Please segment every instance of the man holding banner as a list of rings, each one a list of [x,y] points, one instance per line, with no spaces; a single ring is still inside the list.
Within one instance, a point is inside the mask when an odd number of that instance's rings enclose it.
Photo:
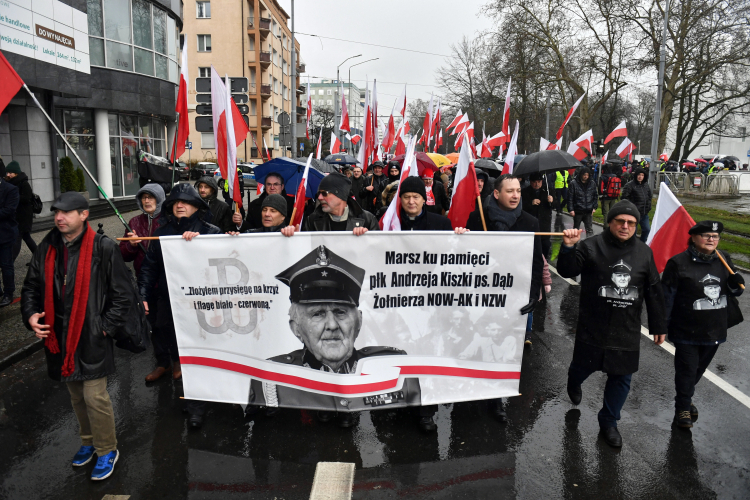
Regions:
[[[305,231],[352,231],[355,235],[359,236],[370,230],[379,230],[378,222],[371,213],[362,209],[349,195],[351,188],[351,180],[339,173],[331,173],[321,180],[316,197],[319,203],[313,212],[307,217],[304,228]]]

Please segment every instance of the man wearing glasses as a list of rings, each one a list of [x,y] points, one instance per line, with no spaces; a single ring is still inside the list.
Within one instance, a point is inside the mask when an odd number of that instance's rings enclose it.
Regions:
[[[351,180],[342,174],[336,173],[331,173],[321,180],[316,197],[318,204],[312,213],[307,217],[304,227],[304,231],[352,231],[354,235],[361,236],[369,230],[379,230],[379,225],[375,216],[361,208],[354,199],[349,196],[351,189]]]
[[[698,411],[692,400],[697,384],[716,353],[720,344],[726,341],[728,329],[742,320],[741,314],[734,316],[730,308],[739,313],[735,297],[743,293],[744,278],[739,274],[731,274],[718,257],[717,248],[724,225],[717,221],[701,221],[690,229],[687,250],[674,256],[667,262],[661,281],[665,296],[669,340],[675,345],[675,410],[674,425],[683,428],[691,428],[698,417]],[[731,259],[727,253],[721,253],[728,265],[734,269]]]
[[[579,312],[573,358],[568,372],[567,391],[573,404],[578,405],[582,398],[582,383],[594,372],[601,371],[607,374],[603,405],[598,416],[602,436],[609,446],[622,447],[622,440],[617,428],[620,412],[629,393],[632,374],[638,370],[642,305],[646,305],[649,329],[657,345],[664,343],[666,330],[664,298],[652,251],[647,245],[635,237],[636,225],[640,219],[639,209],[631,202],[624,199],[612,207],[607,216],[608,228],[602,233],[580,242],[581,231],[577,229],[565,229],[558,261],[558,271],[562,277],[572,278],[581,274]]]
[[[266,175],[264,183],[264,192],[257,198],[248,205],[247,219],[243,222],[240,214],[235,213],[232,218],[233,223],[237,226],[239,232],[245,232],[251,229],[256,229],[263,228],[263,219],[262,215],[263,203],[266,197],[272,194],[276,194],[280,195],[286,200],[287,206],[287,215],[284,222],[288,225],[290,219],[293,211],[294,203],[294,196],[288,196],[285,190],[284,181],[283,177],[275,171]]]

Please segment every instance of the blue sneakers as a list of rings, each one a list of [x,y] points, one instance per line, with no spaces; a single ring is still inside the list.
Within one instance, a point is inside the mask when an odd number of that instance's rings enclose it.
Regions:
[[[97,463],[92,472],[91,479],[94,480],[102,480],[107,478],[113,473],[114,467],[119,457],[119,451],[116,450],[98,458]]]
[[[95,450],[94,446],[82,446],[79,450],[75,455],[72,461],[72,466],[82,466],[88,463],[92,460]]]

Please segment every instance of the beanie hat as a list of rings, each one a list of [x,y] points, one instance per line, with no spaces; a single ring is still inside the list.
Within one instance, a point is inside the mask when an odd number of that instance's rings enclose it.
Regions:
[[[607,216],[607,223],[610,223],[616,216],[626,214],[635,217],[636,221],[639,221],[641,217],[637,207],[633,203],[628,200],[621,200],[612,207],[609,212]]]
[[[318,191],[324,190],[329,192],[342,200],[347,201],[348,199],[351,188],[351,180],[343,174],[337,173],[331,173],[324,177],[319,184]]]
[[[263,200],[261,208],[270,207],[276,210],[286,217],[287,215],[287,209],[288,205],[284,197],[278,194],[270,194]]]
[[[19,163],[16,161],[11,161],[6,167],[6,173],[11,173],[18,174],[22,173]]]
[[[427,200],[426,189],[424,183],[419,177],[415,176],[409,176],[401,182],[400,187],[399,196],[402,196],[407,193],[416,193],[423,197],[426,202],[426,198]]]

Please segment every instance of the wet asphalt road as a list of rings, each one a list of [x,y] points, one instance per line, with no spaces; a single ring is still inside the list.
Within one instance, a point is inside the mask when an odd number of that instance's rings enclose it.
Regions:
[[[48,378],[42,352],[0,373],[0,499],[100,499],[108,494],[129,495],[133,498],[202,498],[308,499],[317,462],[352,462],[356,465],[353,499],[409,498],[506,498],[657,499],[750,498],[750,409],[704,378],[698,385],[694,401],[701,415],[692,431],[673,428],[673,356],[643,336],[641,362],[619,424],[624,443],[622,450],[611,449],[598,436],[597,417],[606,376],[594,373],[585,383],[583,403],[577,408],[570,403],[565,390],[566,372],[572,353],[579,289],[553,274],[553,291],[535,312],[533,346],[525,350],[520,395],[507,401],[508,424],[500,424],[490,415],[485,401],[439,406],[437,432],[426,436],[417,429],[413,415],[407,410],[362,412],[356,427],[348,430],[317,422],[311,413],[284,409],[274,417],[258,416],[254,421],[246,420],[239,406],[211,404],[202,430],[188,430],[182,409],[181,384],[166,379],[149,386],[142,379],[154,366],[151,354],[132,355],[119,350],[116,375],[108,382],[114,406],[121,457],[112,477],[98,484],[89,481],[90,466],[75,469],[68,463],[80,444],[67,390]],[[750,394],[747,325],[731,330],[729,341],[722,346],[709,369],[746,394]],[[750,296],[741,297],[745,317],[750,319]]]

